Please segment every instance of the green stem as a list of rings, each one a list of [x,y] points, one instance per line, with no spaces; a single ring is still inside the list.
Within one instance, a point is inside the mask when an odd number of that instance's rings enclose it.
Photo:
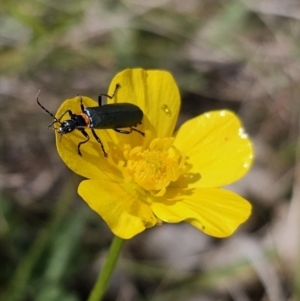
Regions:
[[[115,267],[121,251],[124,241],[124,240],[116,236],[114,238],[111,246],[105,263],[100,274],[97,279],[95,284],[87,301],[100,301],[105,293],[110,279]]]

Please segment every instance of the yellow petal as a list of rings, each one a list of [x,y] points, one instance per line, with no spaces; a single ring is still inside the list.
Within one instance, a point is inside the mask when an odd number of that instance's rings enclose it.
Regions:
[[[144,132],[146,130],[150,130],[153,138],[159,137],[160,138],[172,136],[178,116],[180,107],[180,97],[177,85],[172,76],[169,72],[158,70],[126,69],[115,76],[110,85],[108,93],[110,96],[115,89],[117,83],[121,86],[117,91],[115,97],[112,99],[108,99],[108,103],[121,102],[129,102],[135,104],[141,108],[144,114],[142,125],[138,126],[138,129]],[[142,137],[137,133],[133,133],[127,136],[114,133],[114,135],[118,135],[118,139],[129,139],[131,145],[134,146],[141,144]]]
[[[104,145],[105,151],[109,154],[111,148],[122,143],[129,143],[133,146],[140,145],[146,143],[150,138],[170,136],[173,132],[178,115],[180,104],[180,99],[178,89],[174,80],[169,72],[155,70],[151,71],[147,71],[140,69],[128,69],[116,75],[111,84],[108,95],[113,95],[117,83],[121,86],[116,92],[112,99],[108,98],[108,103],[121,102],[129,102],[138,105],[144,112],[143,124],[136,127],[140,130],[146,132],[148,137],[144,137],[137,132],[133,132],[129,135],[117,133],[111,129],[107,130],[95,130]],[[90,129],[85,129],[90,137],[89,141],[81,146],[82,157],[78,156],[77,148],[78,144],[86,139],[78,129],[72,132],[61,136],[56,133],[57,149],[64,162],[75,172],[87,178],[97,178],[107,176],[115,181],[119,174],[116,170],[109,165],[107,160],[103,155],[100,144],[95,140]],[[76,114],[81,113],[79,98],[67,99],[58,110],[56,117],[58,118],[68,110]],[[83,97],[83,103],[85,107],[97,107],[99,103],[87,97]],[[64,115],[61,121],[69,119],[69,113]],[[151,134],[147,131],[151,129]]]
[[[149,205],[143,202],[144,196],[140,195],[138,191],[134,189],[134,185],[130,183],[127,184],[113,183],[109,181],[87,180],[81,182],[78,189],[80,195],[88,204],[91,208],[101,216],[115,235],[124,239],[129,239],[148,228],[154,226],[157,222],[156,218],[153,214]]]
[[[251,143],[243,129],[240,121],[236,115],[232,112],[223,110],[224,111],[215,111],[204,114],[188,121],[182,125],[177,134],[174,143],[177,148],[183,152],[188,158],[187,162],[193,165],[190,173],[200,173],[201,180],[195,184],[198,187],[218,187],[226,185],[235,181],[242,177],[249,169],[252,163],[253,157],[253,149]]]
[[[79,155],[77,149],[78,144],[86,139],[80,131],[76,130],[70,133],[61,136],[55,130],[56,136],[56,145],[59,154],[65,163],[71,170],[80,175],[87,178],[103,178],[110,179],[117,181],[118,176],[121,176],[118,171],[108,164],[107,158],[104,157],[100,144],[97,142],[92,134],[90,129],[85,130],[90,137],[89,141],[81,146],[81,150],[82,156]],[[58,110],[56,116],[58,118],[63,115],[63,113],[70,109],[73,113],[81,113],[79,97],[65,100]],[[107,152],[109,153],[111,145],[108,143],[113,141],[108,130],[96,130],[97,135],[101,140]],[[85,107],[89,107],[98,106],[97,102],[87,97],[83,97],[83,102]],[[71,118],[68,113],[64,115],[61,121]],[[53,126],[58,127],[58,122]]]
[[[182,190],[178,190],[174,189],[168,192],[168,196],[173,196],[173,200],[171,199],[164,202],[154,202],[151,207],[156,216],[163,221],[171,223],[176,223],[181,221],[185,221],[191,224],[207,234],[216,237],[225,237],[230,235],[236,230],[239,225],[247,220],[251,213],[251,207],[250,203],[241,197],[234,193],[226,190],[207,188],[198,188],[200,189],[188,190],[184,194]]]

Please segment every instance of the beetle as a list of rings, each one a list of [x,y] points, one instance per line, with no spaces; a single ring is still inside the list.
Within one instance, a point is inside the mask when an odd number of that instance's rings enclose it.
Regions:
[[[96,133],[94,129],[112,129],[117,132],[123,134],[129,134],[133,131],[137,132],[145,137],[145,133],[135,128],[139,123],[140,125],[143,118],[143,111],[137,106],[131,103],[115,103],[102,105],[102,97],[104,96],[112,99],[115,95],[116,91],[120,88],[120,84],[117,84],[112,95],[100,94],[98,98],[98,106],[85,108],[83,102],[82,97],[78,95],[80,102],[81,113],[74,113],[70,110],[66,110],[58,119],[39,102],[39,91],[36,97],[37,104],[45,111],[54,118],[53,122],[49,125],[50,129],[52,126],[61,136],[73,132],[75,129],[80,131],[86,139],[78,143],[77,150],[79,155],[82,156],[81,149],[82,144],[86,143],[91,139],[85,129],[90,129],[97,142],[100,144],[103,153],[106,158],[108,156],[101,140]],[[69,119],[62,121],[60,120],[67,114],[69,114]],[[53,127],[57,122],[59,124],[58,128]],[[130,128],[128,130],[123,128]]]

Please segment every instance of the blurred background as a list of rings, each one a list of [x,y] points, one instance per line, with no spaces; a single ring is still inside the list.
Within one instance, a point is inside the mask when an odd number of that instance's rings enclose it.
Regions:
[[[155,0],[149,1],[127,0],[82,1],[36,0],[2,0],[0,6],[0,199],[0,301],[84,301],[92,287],[110,244],[113,235],[102,221],[77,195],[77,186],[80,179],[67,169],[56,153],[53,133],[46,128],[52,120],[35,102],[36,93],[41,89],[40,100],[51,112],[55,112],[64,99],[80,94],[95,98],[101,93],[105,93],[113,76],[124,68],[166,69],[173,73],[182,94],[182,107],[178,126],[187,119],[207,111],[224,108],[235,111],[241,118],[254,143],[256,155],[255,163],[249,175],[230,187],[253,203],[253,216],[229,239],[216,239],[205,235],[187,224],[166,225],[146,231],[126,243],[105,300],[132,301],[138,300],[157,301],[243,301],[254,300],[271,301],[300,300],[299,246],[300,196],[299,136],[300,28],[300,2],[296,0]]]

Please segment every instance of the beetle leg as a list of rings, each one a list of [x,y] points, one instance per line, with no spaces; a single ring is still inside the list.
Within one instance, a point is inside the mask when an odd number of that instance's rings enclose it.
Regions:
[[[140,131],[137,129],[132,127],[131,130],[139,133],[143,136],[145,136],[145,133],[141,131]]]
[[[98,136],[97,135],[94,129],[91,129],[91,130],[93,134],[93,135],[97,141],[101,146],[103,153],[105,157],[109,157],[108,156],[105,150],[102,142]]]
[[[130,128],[130,130],[115,129],[112,129],[115,131],[122,134],[130,134],[132,132],[132,128]]]
[[[83,141],[79,143],[77,147],[78,151],[78,153],[81,157],[82,155],[80,149],[81,145],[86,143],[88,142],[90,138],[86,131],[82,130],[79,131],[85,136],[86,140]]]
[[[68,110],[64,112],[58,120],[59,122],[63,117],[66,113],[68,113],[70,118],[71,116],[72,118],[73,114],[71,110]]]
[[[114,91],[112,95],[111,96],[106,94],[100,94],[98,97],[98,105],[101,106],[102,106],[102,96],[108,97],[108,98],[112,99],[114,97],[117,90],[120,86],[120,85],[121,84],[117,83]]]
[[[84,108],[82,97],[83,96],[79,95],[78,96],[80,100],[80,106],[83,113],[85,108],[85,106]]]
[[[145,136],[145,133],[138,130],[138,129],[131,127],[130,126],[130,130],[116,129],[112,129],[115,131],[122,134],[129,134],[133,132],[131,131],[135,131],[139,133],[143,136]]]

